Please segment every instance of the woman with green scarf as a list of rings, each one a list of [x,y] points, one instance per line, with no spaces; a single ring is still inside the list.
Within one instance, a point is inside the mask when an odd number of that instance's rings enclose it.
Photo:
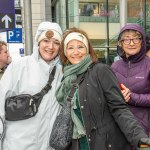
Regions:
[[[84,74],[84,79],[80,82],[78,87],[74,94],[73,100],[71,108],[71,115],[73,123],[73,130],[72,141],[70,145],[67,150],[108,150],[108,149],[115,150],[130,150],[130,145],[134,145],[136,148],[140,143],[145,143],[150,144],[150,141],[147,136],[137,122],[124,101],[124,99],[120,89],[116,78],[109,66],[98,62],[95,54],[91,44],[87,35],[84,31],[76,28],[72,28],[65,32],[61,47],[61,51],[60,58],[63,65],[64,78],[61,84],[56,93],[57,100],[61,105],[65,104],[65,101],[70,91],[73,81],[76,80],[79,75]]]

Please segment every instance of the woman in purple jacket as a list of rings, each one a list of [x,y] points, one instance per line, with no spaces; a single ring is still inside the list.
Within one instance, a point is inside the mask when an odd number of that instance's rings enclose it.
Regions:
[[[112,64],[112,68],[116,75],[118,79],[119,83],[121,87],[122,93],[126,102],[129,106],[136,119],[137,119],[147,135],[150,136],[150,59],[146,55],[146,38],[145,33],[142,27],[136,24],[128,24],[130,25],[125,25],[121,30],[118,39],[118,45],[117,49],[118,55],[123,59],[121,59],[117,61]]]

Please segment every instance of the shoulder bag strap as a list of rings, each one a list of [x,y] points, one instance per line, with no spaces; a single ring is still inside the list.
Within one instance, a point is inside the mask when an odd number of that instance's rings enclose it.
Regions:
[[[51,73],[50,74],[49,79],[46,85],[41,91],[40,93],[44,96],[47,92],[48,94],[48,92],[51,88],[52,86],[51,87],[52,82],[54,79],[55,74],[56,70],[56,66],[55,65]]]
[[[83,74],[80,74],[77,78],[72,84],[72,85],[69,95],[67,97],[67,101],[71,101],[77,88],[78,88],[79,83],[84,79],[84,74],[86,73],[81,73]]]
[[[56,66],[55,65],[49,77],[49,79],[46,85],[41,91],[34,95],[33,96],[33,97],[35,100],[36,105],[39,106],[45,94],[49,92],[48,91],[51,89],[52,85],[51,87],[52,82],[54,79],[55,74],[56,70]]]
[[[52,82],[54,79],[55,74],[56,70],[56,66],[55,65],[51,73],[50,74],[49,79],[46,85],[41,91],[34,95],[32,96],[37,97],[41,97],[41,100],[45,94],[49,92],[48,91],[51,89],[52,85],[51,87]]]

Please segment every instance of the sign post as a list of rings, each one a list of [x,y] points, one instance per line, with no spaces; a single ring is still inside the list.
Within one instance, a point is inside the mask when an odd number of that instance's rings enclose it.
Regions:
[[[8,30],[14,28],[15,28],[15,11],[14,0],[0,0],[0,30]]]

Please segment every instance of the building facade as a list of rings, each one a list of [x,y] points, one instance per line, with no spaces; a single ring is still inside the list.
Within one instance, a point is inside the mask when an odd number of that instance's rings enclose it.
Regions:
[[[78,27],[86,31],[88,34],[92,42],[97,55],[99,59],[106,63],[111,64],[114,60],[114,58],[117,54],[116,55],[117,38],[121,27],[126,24],[131,23],[135,23],[140,25],[144,27],[147,34],[148,35],[150,36],[150,0],[137,0],[136,2],[133,0],[66,0],[62,1],[58,0],[52,0],[52,10],[53,21],[57,21],[61,25],[63,29],[66,29],[73,26]]]
[[[25,0],[31,2],[32,18],[32,28],[33,40],[38,25],[40,22],[45,20],[49,21],[53,21],[59,23],[63,30],[64,31],[70,27],[78,27],[84,30],[88,33],[89,37],[93,44],[96,53],[99,59],[106,63],[110,64],[113,62],[114,58],[117,54],[116,53],[117,39],[120,28],[124,25],[128,23],[136,23],[144,27],[146,32],[150,37],[150,0],[137,0],[136,2],[133,0]],[[19,1],[20,5],[22,19],[21,24],[24,31],[26,29],[24,21],[26,16],[24,16],[25,12],[24,0],[14,0]]]

